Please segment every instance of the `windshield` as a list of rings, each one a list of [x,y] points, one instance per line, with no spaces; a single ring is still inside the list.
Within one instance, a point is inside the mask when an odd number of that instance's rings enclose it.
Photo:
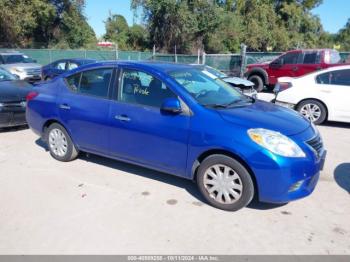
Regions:
[[[217,78],[223,78],[227,77],[227,75],[220,71],[211,67],[207,66],[206,66],[203,71],[206,71],[213,75]]]
[[[252,100],[244,96],[238,91],[234,89],[229,85],[219,79],[213,79],[204,73],[200,70],[196,69],[187,69],[185,70],[180,70],[169,72],[170,76],[186,89],[187,92],[198,101],[201,105],[211,107],[227,107],[237,103],[244,102],[249,102]]]
[[[14,55],[3,55],[2,58],[4,64],[24,63],[33,63],[33,60],[30,58],[24,55],[18,54]]]
[[[8,81],[17,80],[15,79],[17,78],[8,72],[4,70],[0,69],[0,82],[3,81]]]

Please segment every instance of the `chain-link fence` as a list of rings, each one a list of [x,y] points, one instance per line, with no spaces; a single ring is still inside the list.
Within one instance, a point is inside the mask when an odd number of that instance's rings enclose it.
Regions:
[[[113,50],[65,50],[43,49],[18,49],[12,50],[4,49],[0,49],[0,52],[9,51],[13,51],[20,52],[36,60],[40,64],[45,65],[57,60],[61,59],[76,58],[83,58],[99,60],[144,60],[151,59],[153,55],[152,52],[125,51]]]
[[[15,51],[20,52],[36,60],[40,64],[45,65],[60,59],[75,58],[85,58],[99,60],[154,60],[168,62],[191,64],[205,64],[218,69],[230,75],[239,75],[242,63],[242,56],[239,54],[208,54],[202,53],[197,55],[167,54],[148,52],[130,51],[112,50],[114,49],[106,50],[65,50],[43,49],[18,49],[12,50],[4,49],[0,49],[0,52],[9,51]],[[270,61],[283,53],[275,52],[246,52],[246,60],[243,65]],[[343,61],[350,62],[350,52],[341,52],[340,54]]]

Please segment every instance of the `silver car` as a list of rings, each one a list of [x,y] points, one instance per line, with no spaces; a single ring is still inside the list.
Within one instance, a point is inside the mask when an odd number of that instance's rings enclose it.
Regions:
[[[34,60],[22,53],[16,52],[2,52],[0,55],[0,67],[8,71],[19,78],[19,79],[24,80],[31,82],[40,81],[42,78],[42,74],[41,65]]]

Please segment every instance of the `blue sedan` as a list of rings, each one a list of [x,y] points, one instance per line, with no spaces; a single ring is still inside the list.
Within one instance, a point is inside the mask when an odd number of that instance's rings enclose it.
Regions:
[[[243,95],[219,79],[214,80],[201,71],[189,65],[170,64],[149,62],[131,62],[115,61],[97,63],[86,65],[59,76],[52,81],[40,84],[27,97],[27,120],[31,129],[45,140],[52,156],[59,161],[70,161],[76,158],[80,152],[87,152],[139,165],[196,181],[200,191],[208,203],[218,208],[235,211],[249,204],[255,195],[261,202],[284,203],[307,196],[315,189],[325,158],[325,152],[319,132],[305,119],[294,111],[248,97]]]
[[[83,65],[94,63],[97,61],[92,59],[75,58],[73,59],[63,59],[55,61],[47,65],[42,67],[42,78],[43,80],[47,80],[51,79],[68,71],[76,68]]]

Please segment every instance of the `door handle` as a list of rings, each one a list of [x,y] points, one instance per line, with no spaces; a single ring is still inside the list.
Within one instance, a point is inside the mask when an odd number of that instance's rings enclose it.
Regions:
[[[292,68],[293,71],[297,71],[298,70],[298,66],[297,68],[296,66]]]
[[[321,89],[321,92],[326,93],[332,93],[332,91],[330,90]]]
[[[70,106],[66,104],[62,104],[58,106],[60,107],[58,108],[68,110],[70,109]]]
[[[116,114],[115,119],[118,120],[126,122],[132,121],[131,120],[128,116],[124,115],[117,115]]]

